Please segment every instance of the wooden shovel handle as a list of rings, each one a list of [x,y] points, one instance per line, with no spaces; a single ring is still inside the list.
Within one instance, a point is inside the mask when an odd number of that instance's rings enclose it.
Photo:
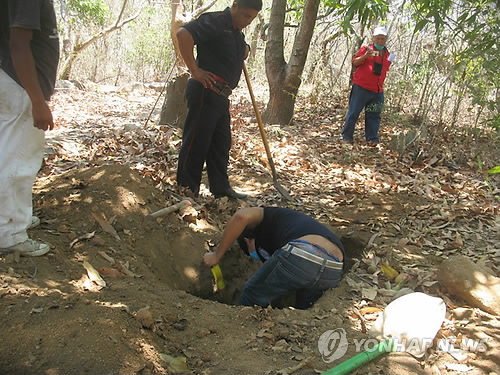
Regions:
[[[184,200],[171,206],[162,209],[152,213],[148,215],[148,216],[152,218],[156,218],[162,216],[167,215],[180,209],[187,205],[191,205],[191,202],[188,200]]]
[[[268,142],[266,134],[264,129],[262,120],[256,102],[250,80],[245,63],[243,63],[243,69],[248,88],[252,102],[254,110],[258,124],[260,132],[265,148],[266,152],[271,168],[273,174],[273,178],[276,178],[276,172],[274,164]]]

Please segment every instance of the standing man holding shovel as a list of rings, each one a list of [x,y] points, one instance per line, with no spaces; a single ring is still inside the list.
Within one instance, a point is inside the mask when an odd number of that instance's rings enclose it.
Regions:
[[[180,52],[192,76],[187,85],[186,94],[188,113],[184,127],[182,144],[179,156],[177,175],[177,184],[188,188],[197,196],[199,192],[203,167],[206,161],[210,190],[216,198],[227,196],[232,199],[245,199],[246,195],[235,192],[230,186],[227,171],[231,141],[229,102],[229,96],[238,83],[241,75],[244,59],[248,56],[249,49],[241,30],[250,24],[262,8],[262,0],[235,0],[231,7],[221,12],[212,12],[204,14],[180,28],[177,34]],[[197,56],[195,60],[193,49],[197,44]]]

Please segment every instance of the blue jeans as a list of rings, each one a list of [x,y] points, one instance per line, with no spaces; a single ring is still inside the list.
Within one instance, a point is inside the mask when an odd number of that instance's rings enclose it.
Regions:
[[[381,119],[381,113],[384,103],[384,92],[379,93],[367,90],[353,83],[349,101],[349,108],[342,133],[343,139],[352,141],[354,136],[355,125],[363,108],[365,108],[365,140],[372,142],[379,143],[378,133]]]
[[[245,284],[240,299],[240,304],[250,306],[257,305],[265,307],[281,297],[291,292],[296,291],[296,307],[300,309],[308,308],[321,297],[324,291],[337,286],[342,276],[342,270],[325,267],[326,261],[333,260],[324,254],[323,264],[318,264],[291,253],[293,247],[298,247],[316,254],[316,249],[307,249],[308,245],[303,244],[295,245],[293,241],[275,252]]]

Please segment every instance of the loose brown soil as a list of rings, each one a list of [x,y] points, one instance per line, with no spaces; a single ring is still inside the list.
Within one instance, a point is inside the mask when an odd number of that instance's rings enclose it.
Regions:
[[[168,374],[183,373],[229,375],[242,374],[318,374],[358,353],[353,346],[354,339],[369,338],[362,327],[372,323],[377,313],[366,313],[366,307],[384,307],[392,298],[379,293],[374,300],[367,299],[352,283],[385,289],[387,281],[379,270],[374,275],[366,271],[369,259],[379,258],[413,275],[412,289],[446,298],[448,319],[440,333],[442,337],[459,335],[487,339],[487,351],[467,354],[460,362],[449,354],[430,349],[422,360],[405,353],[389,353],[358,370],[356,374],[498,374],[500,359],[500,320],[449,296],[435,282],[435,270],[441,260],[457,251],[468,254],[469,249],[486,248],[495,235],[495,207],[483,191],[478,194],[482,209],[476,211],[466,204],[467,199],[442,206],[443,198],[432,199],[433,190],[394,189],[395,185],[403,186],[407,174],[420,181],[427,176],[411,174],[405,166],[395,175],[387,176],[377,157],[392,157],[390,152],[378,154],[363,146],[349,154],[335,141],[330,141],[338,154],[314,154],[323,140],[305,125],[303,131],[314,139],[301,160],[309,162],[285,173],[287,187],[298,201],[291,203],[280,200],[258,155],[251,163],[240,139],[251,139],[242,128],[244,117],[235,116],[235,144],[233,148],[231,176],[233,183],[252,195],[248,202],[217,200],[204,194],[194,202],[195,217],[178,212],[156,219],[148,219],[147,214],[178,202],[182,195],[172,187],[175,159],[168,159],[170,169],[159,179],[130,163],[124,165],[105,158],[60,160],[49,157],[34,187],[34,211],[41,219],[41,226],[30,231],[30,236],[52,245],[50,254],[37,258],[20,258],[13,254],[0,258],[0,374],[36,374],[59,375],[84,374]],[[286,205],[309,213],[331,227],[342,238],[353,259],[349,273],[338,288],[329,291],[309,310],[301,311],[286,306],[293,298],[285,299],[276,308],[241,307],[236,304],[244,282],[260,265],[233,246],[221,263],[227,287],[221,291],[216,290],[211,272],[201,261],[203,254],[216,244],[229,217],[240,207],[261,204]],[[447,248],[438,251],[413,233],[425,233],[427,224],[440,225],[436,215],[446,216],[444,210],[461,211],[452,220],[470,228],[489,227],[489,238],[471,235],[465,239],[468,249]],[[325,364],[318,349],[318,340],[322,332],[344,327],[350,344],[345,358]],[[359,177],[349,174],[361,160],[379,167],[380,175],[358,191],[338,184],[344,179],[351,181]],[[84,260],[99,271],[106,283],[102,288],[89,280]],[[495,268],[495,258],[482,254],[478,259]],[[116,235],[103,230],[98,220],[109,223],[116,231]],[[293,132],[287,135],[297,144],[305,140]],[[333,177],[331,168],[342,167],[344,174]],[[330,164],[335,156],[338,160],[324,169],[317,160]],[[428,229],[426,240],[432,241],[435,232]],[[301,172],[312,177],[309,181],[300,180]],[[274,141],[286,147],[280,135]],[[383,181],[394,187],[384,191]],[[287,163],[293,166],[296,160],[291,156]],[[286,155],[277,157],[279,167]],[[96,147],[83,141],[83,147]],[[62,170],[70,162],[71,169]],[[327,191],[331,199],[322,196]]]

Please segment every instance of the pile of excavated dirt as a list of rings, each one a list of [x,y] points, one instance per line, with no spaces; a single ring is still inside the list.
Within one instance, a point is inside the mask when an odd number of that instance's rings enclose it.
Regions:
[[[0,370],[1,374],[167,374],[184,373],[207,374],[275,374],[295,370],[297,374],[312,374],[330,367],[322,359],[317,347],[318,340],[322,333],[342,327],[348,332],[349,340],[366,338],[366,334],[359,331],[349,310],[357,297],[344,280],[339,288],[328,291],[311,310],[242,307],[234,305],[242,284],[258,267],[257,262],[245,256],[235,247],[228,252],[221,265],[228,287],[222,291],[216,291],[210,270],[201,263],[202,256],[219,238],[224,223],[239,206],[236,202],[208,199],[201,205],[193,204],[198,213],[196,219],[184,220],[179,212],[151,220],[147,214],[177,202],[176,198],[155,188],[149,180],[125,166],[106,165],[93,168],[72,170],[60,175],[38,179],[35,190],[35,211],[41,218],[41,226],[30,231],[31,236],[51,244],[51,253],[41,258],[19,258],[12,254],[0,259],[0,288],[2,327]],[[408,354],[385,356],[373,369],[389,368],[397,374],[422,373],[420,363]],[[350,252],[367,244],[370,233],[343,230],[341,234]],[[100,272],[106,284],[103,288],[90,280],[83,262],[87,262]],[[387,206],[373,205],[372,215],[384,215]],[[352,344],[345,358],[357,354]],[[390,208],[392,212],[400,206],[395,201]]]
[[[185,221],[176,213],[154,219],[149,218],[147,214],[178,202],[152,186],[152,182],[126,166],[109,165],[100,167],[69,171],[60,175],[38,180],[34,195],[35,209],[41,220],[41,225],[29,234],[51,245],[51,252],[45,257],[29,259],[10,254],[0,260],[0,282],[4,322],[1,347],[0,373],[34,373],[78,374],[85,373],[139,373],[143,371],[166,372],[166,365],[158,353],[181,355],[187,342],[203,338],[205,333],[216,334],[219,314],[199,314],[208,304],[213,311],[214,302],[198,299],[195,295],[232,304],[243,283],[258,266],[240,252],[232,252],[221,265],[225,272],[227,288],[220,292],[215,289],[212,275],[208,267],[202,265],[202,256],[221,232],[202,208],[192,224]],[[103,288],[89,280],[84,262],[88,263],[102,275],[106,284]],[[222,310],[230,307],[223,304],[215,304]],[[153,319],[145,324],[143,314]],[[172,329],[178,337],[170,339]],[[212,200],[213,207],[216,211],[218,203]],[[214,332],[206,331],[208,325]],[[204,345],[211,340],[206,337]]]

